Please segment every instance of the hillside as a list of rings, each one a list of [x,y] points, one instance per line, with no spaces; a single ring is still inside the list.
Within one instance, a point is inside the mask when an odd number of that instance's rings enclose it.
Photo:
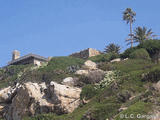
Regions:
[[[24,120],[52,120],[50,119],[57,120],[103,120],[110,119],[112,118],[116,120],[121,120],[120,115],[122,114],[127,115],[134,114],[135,117],[138,114],[143,115],[150,114],[154,114],[154,110],[155,111],[159,109],[159,103],[160,95],[158,91],[153,86],[158,80],[155,78],[159,77],[160,67],[160,65],[156,65],[149,61],[143,60],[133,59],[135,60],[128,60],[117,63],[103,63],[103,68],[112,70],[120,72],[116,72],[116,78],[113,83],[105,87],[98,90],[93,90],[94,86],[95,85],[86,85],[83,87],[81,96],[87,98],[86,100],[90,100],[87,104],[83,104],[78,107],[73,113],[62,115],[58,115],[50,113],[50,114],[37,115],[36,117],[31,118],[27,118]],[[133,120],[137,120],[140,118],[136,118]],[[148,78],[144,77],[146,74]],[[130,120],[129,117],[128,120]],[[151,78],[153,79],[148,79]],[[145,117],[144,120],[146,119]]]
[[[160,99],[160,78],[160,64],[156,64],[151,59],[147,52],[141,48],[136,48],[129,53],[127,49],[122,55],[104,54],[89,58],[85,60],[83,59],[71,57],[53,57],[50,62],[39,67],[31,65],[18,65],[1,68],[0,73],[0,107],[1,105],[0,114],[2,119],[13,120],[88,120],[119,120],[123,119],[132,120],[132,119],[136,120],[140,119],[145,120],[149,118],[149,115],[159,115],[158,111],[160,107],[159,101]],[[128,53],[130,54],[129,59],[121,59],[121,61],[113,62],[110,61],[118,57],[124,58]]]

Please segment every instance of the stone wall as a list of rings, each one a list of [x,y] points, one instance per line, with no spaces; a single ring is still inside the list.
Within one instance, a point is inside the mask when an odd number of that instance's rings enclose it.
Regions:
[[[90,57],[95,56],[101,54],[100,51],[98,51],[92,48],[88,48],[88,49],[83,50],[79,52],[71,54],[70,56],[75,57],[86,59]]]
[[[87,49],[89,50],[89,57],[95,56],[101,54],[100,51],[98,51],[92,48]]]

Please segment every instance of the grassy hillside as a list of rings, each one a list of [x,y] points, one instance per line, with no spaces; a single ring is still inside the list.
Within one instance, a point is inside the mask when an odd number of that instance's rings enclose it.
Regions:
[[[39,67],[32,65],[14,65],[5,67],[0,69],[0,88],[15,84],[17,82],[24,82],[28,81],[37,82],[46,82],[55,81],[60,83],[62,80],[68,76],[74,76],[73,72],[74,72],[81,67],[81,66],[84,62],[84,60],[82,59],[70,57],[53,57],[50,62],[46,65],[43,65],[43,66],[39,68]]]
[[[117,120],[121,120],[120,115],[123,114],[131,114],[137,115],[137,113],[144,114],[148,114],[146,113],[152,112],[152,108],[157,105],[158,101],[160,98],[160,94],[154,90],[150,88],[152,88],[153,83],[157,82],[154,78],[159,75],[160,68],[160,64],[155,64],[150,61],[139,59],[129,59],[129,60],[118,62],[120,63],[110,63],[104,62],[98,67],[105,69],[115,70],[120,72],[117,73],[118,79],[111,84],[105,88],[101,89],[97,89],[97,92],[93,95],[90,89],[90,88],[95,85],[91,85],[89,89],[83,89],[83,91],[86,90],[84,93],[87,96],[91,96],[91,99],[89,103],[85,104],[83,104],[72,113],[63,115],[56,115],[51,113],[49,114],[38,115],[34,117],[30,118],[25,118],[25,120],[104,120],[113,118]],[[144,76],[154,76],[152,81],[146,80]],[[126,108],[124,107],[129,108],[123,111],[119,111],[120,108]],[[134,120],[138,120],[138,118],[134,118]],[[88,86],[83,86],[86,87]],[[128,99],[131,98],[133,99]]]

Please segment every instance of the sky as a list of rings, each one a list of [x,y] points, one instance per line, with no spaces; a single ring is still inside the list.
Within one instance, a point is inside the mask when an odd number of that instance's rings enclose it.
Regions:
[[[160,35],[160,13],[159,15],[160,7],[159,8],[160,0],[95,0],[0,0],[0,66],[5,66],[11,59],[13,50],[17,50],[21,52],[21,56],[31,53],[37,54],[45,57],[54,56],[66,56],[72,53],[88,48],[94,48],[103,51],[106,45],[112,43],[119,44],[123,52],[128,46],[126,45],[125,40],[128,36],[129,32],[129,26],[122,19],[122,14],[125,9],[129,7],[133,9],[137,13],[136,17],[136,21],[133,25],[134,29],[139,26],[145,26],[149,29],[150,27],[154,31],[156,35]]]

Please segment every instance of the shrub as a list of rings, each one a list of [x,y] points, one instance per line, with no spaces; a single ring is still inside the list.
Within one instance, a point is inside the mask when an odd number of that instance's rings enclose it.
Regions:
[[[117,113],[118,113],[118,110],[120,106],[119,104],[112,103],[108,103],[106,104],[98,104],[93,108],[88,110],[83,116],[81,120],[108,120],[108,118],[110,118]]]
[[[95,89],[95,85],[86,85],[86,86],[82,88],[82,93],[81,91],[80,98],[83,99],[88,100],[95,96],[98,92],[98,91],[99,90]]]
[[[160,69],[157,68],[157,69],[151,71],[147,73],[142,75],[142,81],[154,82],[158,82],[160,79]]]
[[[132,47],[134,48],[129,48],[124,51],[120,56],[122,59],[127,58],[129,57],[131,53],[138,49],[137,47]]]
[[[110,63],[104,62],[100,62],[102,63],[97,64],[97,67],[102,70],[106,71],[110,71],[115,70],[114,66]]]
[[[150,57],[148,53],[145,49],[141,48],[142,49],[138,49],[133,52],[129,55],[129,58],[136,59],[141,59],[150,60]]]
[[[139,119],[137,115],[146,115],[148,112],[149,111],[151,110],[151,104],[146,103],[139,101],[141,102],[138,102],[130,106],[128,109],[121,112],[116,116],[115,120],[125,119],[130,120],[134,120],[132,119],[136,120],[139,120],[140,118]],[[130,118],[132,117],[128,118],[125,118],[125,116],[120,116],[123,115],[133,115],[131,116],[135,118]],[[147,118],[143,118],[140,120],[145,120],[149,118]]]
[[[140,48],[145,48],[151,56],[152,56],[158,52],[156,51],[160,51],[160,40],[148,40],[146,41],[142,44],[139,45]]]
[[[79,81],[84,83],[85,84],[92,84],[97,83],[104,79],[105,74],[104,71],[98,70],[94,70],[96,71],[91,71],[87,74],[89,75],[84,75],[80,76],[80,77]]]
[[[125,90],[121,91],[121,92],[117,94],[117,97],[120,102],[127,102],[125,101],[129,100],[130,96],[131,98],[131,94],[128,90]]]
[[[103,71],[99,70],[95,70],[97,71],[90,71],[88,75],[87,76],[88,79],[90,84],[95,83],[97,83],[104,79],[104,75],[105,75]]]
[[[120,57],[119,54],[113,53],[109,53],[107,54],[103,54],[91,57],[88,59],[90,60],[97,63],[102,62],[109,62],[109,61],[114,59]]]
[[[102,80],[97,84],[96,83],[96,88],[100,88],[100,89],[104,88],[108,86],[114,81],[118,79],[118,76],[119,72],[117,71],[108,71],[105,75],[104,79]]]
[[[139,45],[139,47],[144,48],[147,50],[150,55],[150,56],[154,62],[158,63],[159,61],[160,46],[160,40],[148,40],[143,43],[144,44]]]

